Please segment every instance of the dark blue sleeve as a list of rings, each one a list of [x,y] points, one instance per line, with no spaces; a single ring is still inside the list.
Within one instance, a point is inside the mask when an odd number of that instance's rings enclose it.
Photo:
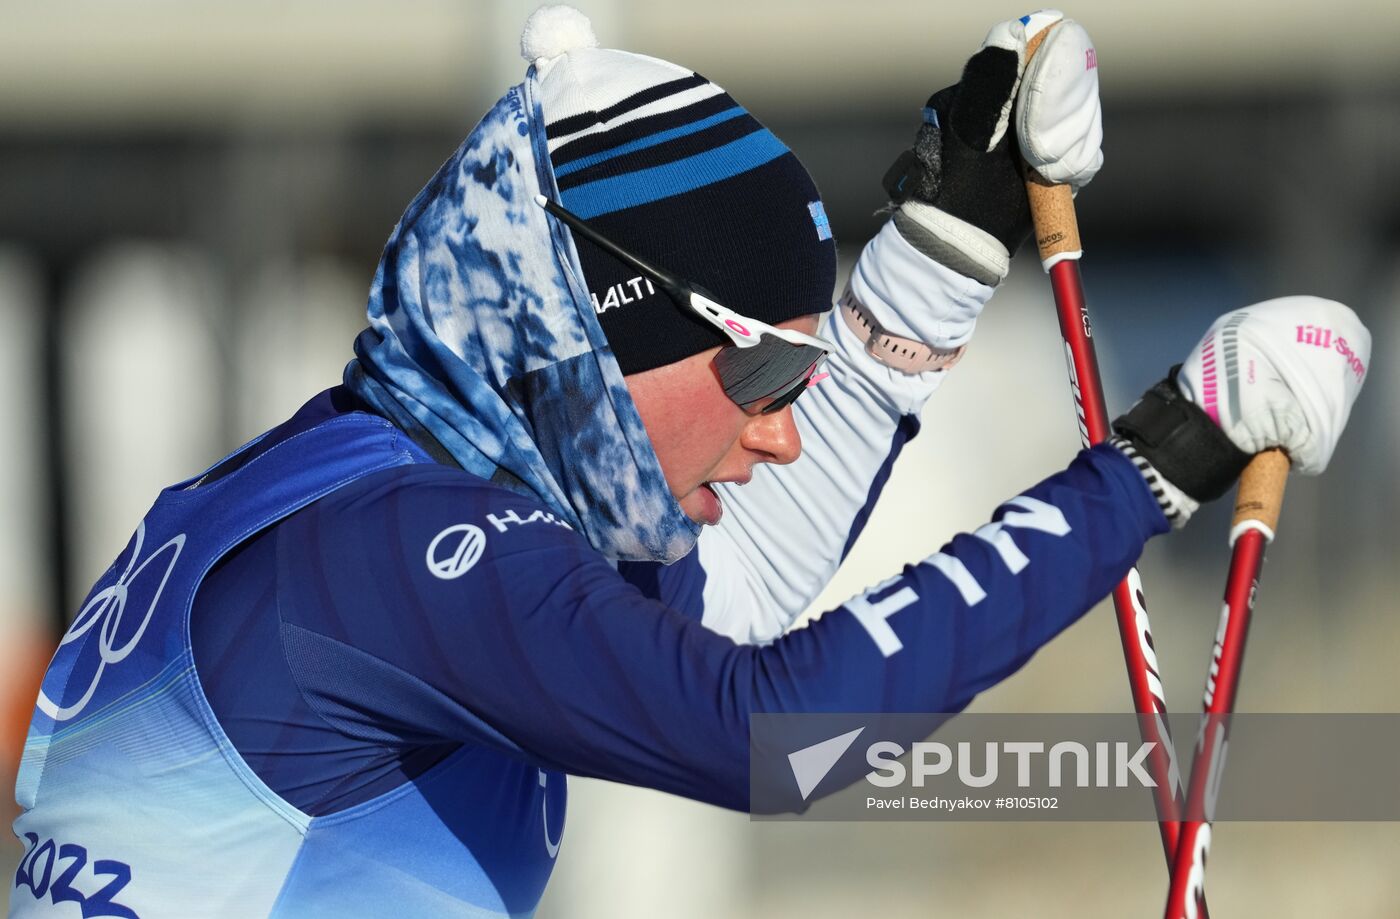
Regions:
[[[530,501],[426,466],[380,481],[375,488],[322,500],[279,527],[279,594],[284,648],[301,690],[325,718],[354,735],[410,744],[455,739],[513,752],[541,766],[650,787],[733,808],[748,808],[748,716],[754,712],[959,711],[979,691],[1005,677],[1109,592],[1166,522],[1136,469],[1106,446],[1082,453],[1070,467],[1001,506],[988,526],[953,539],[942,551],[767,647],[739,646],[641,593],[580,538]]]

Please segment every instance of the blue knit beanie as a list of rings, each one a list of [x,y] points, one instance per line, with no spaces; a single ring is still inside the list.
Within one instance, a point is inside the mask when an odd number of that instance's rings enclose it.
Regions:
[[[722,89],[700,75],[661,60],[622,51],[599,48],[587,18],[569,6],[539,8],[528,20],[521,41],[522,55],[536,67],[551,160],[562,204],[626,249],[693,282],[734,311],[772,324],[830,309],[836,273],[835,243],[818,191],[795,155]],[[597,316],[624,375],[671,363],[728,341],[717,330],[672,303],[664,292],[577,234],[573,238]]]

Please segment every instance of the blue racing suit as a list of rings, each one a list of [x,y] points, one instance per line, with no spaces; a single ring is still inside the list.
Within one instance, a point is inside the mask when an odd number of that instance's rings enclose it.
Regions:
[[[835,343],[828,378],[795,404],[805,455],[789,467],[760,466],[745,488],[722,488],[725,519],[696,538],[676,507],[578,283],[576,256],[531,200],[553,184],[529,79],[500,102],[412,205],[386,248],[348,384],[317,396],[291,419],[197,477],[166,489],[81,608],[46,676],[21,765],[16,833],[27,846],[11,891],[11,916],[518,916],[535,910],[563,835],[565,772],[636,784],[735,809],[749,808],[748,724],[752,712],[958,711],[1104,597],[1167,522],[1136,467],[1112,448],[1098,447],[1002,506],[984,526],[797,630],[787,631],[848,552],[940,373],[903,376],[873,361],[840,317],[829,316],[822,333]],[[936,301],[981,305],[991,290],[932,262],[914,287]]]

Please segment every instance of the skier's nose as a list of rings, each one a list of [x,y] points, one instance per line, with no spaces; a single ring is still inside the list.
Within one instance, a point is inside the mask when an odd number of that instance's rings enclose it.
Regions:
[[[796,425],[792,408],[789,406],[778,412],[767,415],[761,414],[753,417],[746,426],[741,441],[744,448],[766,455],[760,462],[769,462],[780,465],[791,463],[799,457],[802,449],[801,438]]]

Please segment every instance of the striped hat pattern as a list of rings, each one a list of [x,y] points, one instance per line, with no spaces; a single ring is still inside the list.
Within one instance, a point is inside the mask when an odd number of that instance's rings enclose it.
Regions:
[[[545,7],[532,16],[522,40],[522,53],[535,64],[551,162],[562,204],[622,246],[692,282],[735,311],[772,324],[830,308],[836,268],[835,244],[816,186],[791,151],[725,91],[699,74],[651,57],[598,47],[586,19],[570,7]],[[603,251],[575,235],[574,240],[597,316],[625,375],[667,364],[726,342],[711,326],[677,308],[662,291]]]

